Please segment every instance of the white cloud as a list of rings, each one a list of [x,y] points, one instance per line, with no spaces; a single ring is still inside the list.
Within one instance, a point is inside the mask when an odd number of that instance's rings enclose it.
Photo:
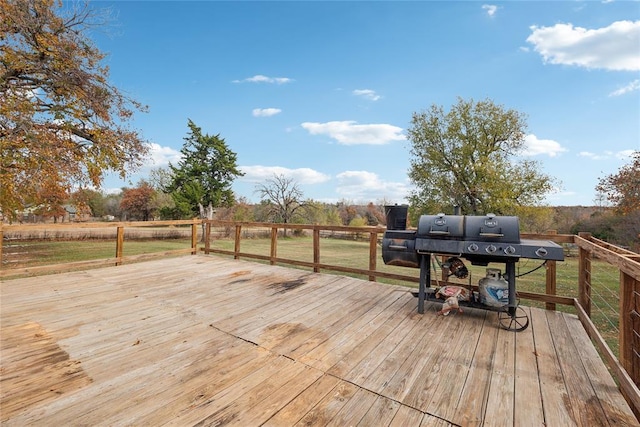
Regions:
[[[487,11],[487,14],[491,17],[492,17],[496,14],[498,7],[499,6],[493,5],[484,4],[483,6],[482,4],[482,9]]]
[[[596,153],[585,151],[579,152],[578,156],[587,158],[593,160],[604,160],[614,158],[619,160],[628,161],[631,157],[635,150],[624,150],[616,152],[606,150],[601,153]]]
[[[353,95],[359,96],[368,100],[375,101],[379,100],[382,97],[373,90],[369,89],[357,89],[352,91]]]
[[[324,174],[309,168],[303,168],[293,169],[277,166],[270,166],[255,165],[251,166],[240,166],[239,168],[245,175],[241,179],[245,181],[260,183],[268,179],[272,179],[275,175],[281,175],[293,179],[296,183],[303,184],[317,184],[325,182],[329,180],[330,176]]]
[[[338,185],[335,191],[344,198],[356,201],[360,201],[364,202],[368,201],[385,199],[387,201],[396,203],[405,202],[410,190],[409,186],[405,183],[391,182],[386,182],[380,179],[378,175],[372,172],[364,171],[346,171],[337,175]]]
[[[350,145],[366,144],[373,145],[383,145],[395,141],[406,140],[401,128],[388,124],[358,124],[354,121],[333,121],[324,123],[306,122],[300,125],[312,135],[327,135],[331,138],[335,139],[339,144]]]
[[[278,114],[283,110],[276,108],[255,108],[257,109],[253,109],[252,114],[255,117],[268,117],[273,116]]]
[[[596,29],[588,29],[580,27],[575,27],[571,24],[557,24],[551,27],[543,27],[531,26],[532,34],[526,39],[543,58],[545,62],[556,64],[573,65],[590,69],[603,69],[621,71],[635,71],[640,70],[640,51],[638,47],[640,43],[640,21],[616,21],[607,27]]]
[[[289,78],[283,77],[269,77],[262,75],[255,75],[255,76],[247,78],[240,80],[233,80],[232,83],[242,83],[246,82],[253,83],[262,83],[283,84],[288,83],[294,80]]]
[[[541,155],[545,154],[550,157],[554,157],[558,155],[562,152],[568,151],[567,149],[562,147],[559,143],[553,140],[538,139],[535,135],[531,134],[525,136],[525,146],[524,155],[531,156]]]
[[[609,94],[610,97],[616,96],[620,96],[631,92],[640,90],[640,80],[636,79],[628,84],[614,91]]]
[[[170,147],[162,146],[156,143],[150,143],[149,160],[146,164],[146,166],[151,167],[164,167],[168,166],[169,162],[175,165],[179,161],[181,157],[181,152]]]
[[[619,159],[627,161],[631,160],[632,156],[637,150],[633,150],[629,149],[631,150],[625,150],[614,153],[614,157],[618,158]]]
[[[578,153],[578,156],[583,157],[589,158],[595,160],[600,160],[606,157],[604,157],[595,153],[584,151]]]
[[[106,195],[116,195],[122,193],[122,188],[103,188],[105,189],[101,189],[101,192]]]

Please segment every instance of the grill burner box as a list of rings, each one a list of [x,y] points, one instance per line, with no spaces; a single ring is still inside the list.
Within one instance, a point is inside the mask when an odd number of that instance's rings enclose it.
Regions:
[[[466,259],[474,265],[485,266],[492,262],[505,263],[510,296],[509,309],[515,310],[515,264],[520,258],[563,261],[564,255],[562,247],[554,242],[545,240],[520,239],[518,216],[498,216],[491,214],[480,216],[450,215],[441,214],[421,216],[416,230],[406,230],[407,205],[385,206],[387,217],[387,229],[382,240],[382,255],[384,264],[420,268],[420,287],[418,312],[424,313],[423,304],[426,293],[426,288],[430,288],[430,254],[455,255]]]

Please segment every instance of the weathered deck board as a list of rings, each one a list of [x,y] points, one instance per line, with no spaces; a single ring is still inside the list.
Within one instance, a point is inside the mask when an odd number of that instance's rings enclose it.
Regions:
[[[639,425],[575,316],[526,308],[532,325],[520,334],[498,329],[496,313],[473,309],[445,317],[435,315],[440,305],[427,302],[425,315],[416,314],[416,299],[405,289],[356,279],[210,256],[188,256],[101,269],[6,281],[1,284],[0,317],[0,423],[5,426],[93,425],[97,426],[224,425],[254,426],[329,425],[465,426],[498,425]]]

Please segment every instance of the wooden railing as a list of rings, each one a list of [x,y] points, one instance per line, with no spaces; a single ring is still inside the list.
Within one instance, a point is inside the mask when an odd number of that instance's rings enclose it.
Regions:
[[[578,315],[589,335],[601,353],[619,382],[622,391],[636,415],[640,420],[640,395],[638,388],[640,381],[640,254],[635,253],[594,238],[589,233],[581,233],[574,237],[574,242],[579,248],[579,296],[574,302]],[[619,346],[618,357],[613,353],[592,321],[592,297],[593,279],[592,262],[595,258],[602,260],[618,268],[620,277],[619,298],[618,340]]]
[[[49,224],[30,224],[0,225],[0,260],[2,259],[3,251],[4,236],[17,234],[24,232],[32,234],[47,230],[55,230],[62,234],[73,235],[73,230],[106,229],[115,229],[116,234],[114,252],[114,257],[110,258],[71,262],[57,264],[15,268],[0,268],[0,278],[19,275],[42,274],[85,268],[91,268],[109,265],[120,265],[124,263],[184,254],[197,254],[197,240],[198,226],[203,222],[196,220],[169,221],[113,222],[83,223]],[[191,248],[127,256],[123,256],[123,250],[125,243],[125,229],[146,227],[186,226],[191,225]],[[81,236],[83,232],[74,232]]]
[[[273,265],[280,264],[311,268],[314,272],[327,271],[360,275],[372,281],[382,278],[412,282],[417,281],[415,276],[381,271],[377,261],[382,258],[378,252],[379,242],[386,228],[381,227],[354,227],[272,223],[188,220],[184,221],[131,222],[51,225],[5,225],[0,228],[0,242],[3,234],[14,233],[22,230],[53,229],[116,228],[115,251],[113,258],[44,266],[0,270],[0,278],[23,274],[38,274],[106,265],[115,265],[158,257],[203,252],[264,261]],[[543,302],[547,309],[554,310],[558,304],[574,307],[585,328],[619,382],[621,389],[637,416],[640,415],[640,328],[640,255],[604,242],[583,233],[577,236],[551,233],[545,234],[524,234],[520,237],[549,240],[576,247],[578,252],[578,298],[557,294],[556,262],[547,262],[545,292],[539,293],[518,291],[520,298]],[[594,308],[592,294],[594,283],[593,260],[603,261],[619,270],[619,279],[617,324],[619,347],[617,356],[611,349],[592,320]],[[123,248],[125,244],[125,229],[136,227],[169,226],[191,226],[191,248],[123,257]],[[368,243],[368,269],[334,265],[321,262],[320,243],[322,233],[347,233],[363,236]],[[312,258],[308,261],[283,258],[278,255],[279,233],[286,231],[291,232],[300,231],[312,235]],[[267,230],[270,241],[269,254],[265,255],[242,251],[244,241],[249,246],[252,239],[242,239],[246,231],[257,228]],[[212,244],[214,229],[228,231],[233,241],[233,250],[214,248]],[[198,249],[198,228],[203,224],[202,246]],[[0,260],[2,257],[2,244],[0,243]]]

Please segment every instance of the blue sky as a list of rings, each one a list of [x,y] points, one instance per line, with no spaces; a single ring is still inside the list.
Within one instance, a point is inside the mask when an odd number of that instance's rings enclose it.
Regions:
[[[94,30],[90,36],[107,56],[111,83],[131,97],[149,106],[149,112],[137,114],[131,124],[152,144],[152,155],[147,165],[124,182],[109,176],[103,186],[108,190],[135,183],[153,168],[177,162],[190,118],[207,134],[219,134],[236,154],[245,176],[234,181],[235,194],[257,203],[256,185],[278,174],[294,179],[306,197],[325,202],[402,202],[412,187],[407,175],[411,154],[405,135],[413,113],[428,109],[433,103],[447,109],[461,99],[487,100],[527,114],[527,158],[541,162],[543,172],[561,181],[561,188],[547,199],[549,205],[593,205],[598,178],[617,172],[640,147],[640,1],[522,1],[494,2],[458,1],[352,2],[334,1],[225,2],[215,1],[93,1],[91,8],[110,11],[109,25]]]

